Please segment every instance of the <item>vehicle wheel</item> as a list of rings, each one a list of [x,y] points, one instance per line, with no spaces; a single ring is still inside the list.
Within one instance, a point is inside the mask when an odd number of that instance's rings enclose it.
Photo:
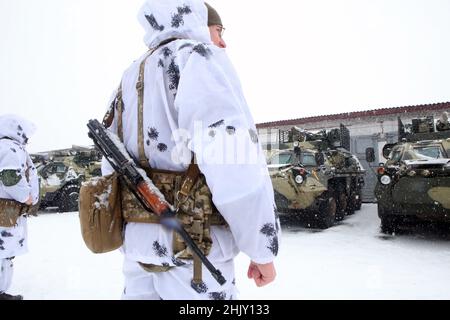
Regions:
[[[275,203],[279,212],[286,212],[290,209],[288,209],[289,203],[288,199],[285,197],[280,193],[275,190],[274,191],[275,199]]]
[[[356,211],[357,211],[361,210],[362,206],[362,195],[360,190],[358,194],[357,193],[358,199],[356,199],[356,203],[355,207]]]
[[[61,192],[60,203],[59,207],[62,213],[63,212],[75,212],[79,210],[78,206],[79,196],[79,187],[77,186],[72,185],[72,186],[65,187]]]
[[[40,204],[39,205],[39,210],[45,210],[47,207],[47,203],[45,203],[45,202],[41,200]]]
[[[381,220],[381,232],[385,234],[392,234],[398,231],[399,224],[399,220],[398,217],[389,214],[386,209],[383,209],[378,206],[378,210],[379,216]]]
[[[340,221],[344,219],[347,209],[348,204],[347,199],[347,197],[344,191],[341,190],[340,192],[339,190],[336,196],[337,200],[337,207],[336,216],[336,220]]]
[[[323,201],[319,209],[319,224],[321,228],[326,229],[333,226],[336,219],[336,216],[337,206],[335,198],[332,196],[330,196],[327,201]]]
[[[358,199],[357,201],[356,196],[357,195],[353,194],[347,199],[347,214],[349,215],[353,215],[357,209],[357,205]]]

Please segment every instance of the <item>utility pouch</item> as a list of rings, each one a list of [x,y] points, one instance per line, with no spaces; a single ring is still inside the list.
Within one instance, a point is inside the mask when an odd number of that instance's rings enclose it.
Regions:
[[[220,214],[216,208],[212,200],[212,194],[206,182],[204,175],[200,174],[196,180],[187,195],[180,192],[176,193],[178,202],[177,207],[178,209],[177,216],[185,229],[205,255],[208,256],[212,245],[211,230],[211,225],[226,225],[225,219]],[[193,254],[190,249],[185,243],[179,234],[174,233],[174,252],[179,259],[193,259]]]
[[[160,224],[160,220],[159,216],[147,211],[141,204],[126,185],[121,185],[122,207],[122,211],[123,217],[126,222]],[[147,176],[150,177],[154,184],[161,192],[169,203],[174,203],[176,191],[180,184],[184,173],[182,173],[160,170],[146,170]]]
[[[9,199],[0,199],[0,227],[8,227],[8,228],[16,226],[18,218],[26,212],[27,206],[19,202]]]
[[[117,173],[107,176],[94,178],[82,184],[80,191],[79,204],[80,211],[79,214],[82,236],[87,247],[94,253],[106,253],[117,249],[123,245],[123,222],[120,200],[120,183]]]

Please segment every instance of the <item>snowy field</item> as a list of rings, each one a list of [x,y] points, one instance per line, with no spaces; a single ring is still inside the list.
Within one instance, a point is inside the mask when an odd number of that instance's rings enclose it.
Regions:
[[[237,283],[241,293],[240,299],[250,300],[341,299],[450,299],[450,232],[427,227],[417,228],[392,236],[385,236],[379,233],[379,220],[376,213],[376,205],[364,205],[363,209],[334,227],[325,231],[306,228],[298,223],[285,224],[277,266],[278,277],[275,283],[265,288],[258,288],[245,277],[249,259],[242,255],[236,259]],[[121,270],[122,258],[119,251],[103,255],[93,255],[85,246],[81,237],[77,213],[63,214],[45,214],[29,220],[30,253],[15,259],[15,272],[11,292],[24,294],[25,299],[84,300],[118,300],[124,287]]]

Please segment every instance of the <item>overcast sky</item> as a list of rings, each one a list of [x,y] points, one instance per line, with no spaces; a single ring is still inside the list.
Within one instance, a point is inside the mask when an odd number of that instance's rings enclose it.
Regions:
[[[237,0],[208,0],[221,14],[226,30],[227,51],[241,78],[245,94],[256,122],[262,122],[360,110],[450,101],[450,0],[279,0],[275,1]],[[38,131],[29,148],[32,152],[90,144],[85,125],[90,118],[102,118],[112,91],[119,83],[123,70],[146,50],[142,40],[144,34],[135,16],[144,0],[0,0],[0,114],[15,113],[31,118],[38,125]]]

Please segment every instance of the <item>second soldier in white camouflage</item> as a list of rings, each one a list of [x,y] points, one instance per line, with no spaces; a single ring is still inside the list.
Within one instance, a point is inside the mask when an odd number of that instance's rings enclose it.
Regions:
[[[21,207],[36,205],[39,201],[39,190],[37,172],[25,148],[29,138],[35,132],[35,126],[28,121],[18,116],[12,115],[4,115],[0,117],[0,214],[1,218],[0,221],[4,221],[7,210],[15,209],[20,210]],[[15,296],[6,293],[11,284],[13,273],[13,261],[14,257],[25,254],[28,250],[27,219],[24,215],[19,216],[14,226],[0,226],[0,300],[19,300],[23,297],[19,295]]]

